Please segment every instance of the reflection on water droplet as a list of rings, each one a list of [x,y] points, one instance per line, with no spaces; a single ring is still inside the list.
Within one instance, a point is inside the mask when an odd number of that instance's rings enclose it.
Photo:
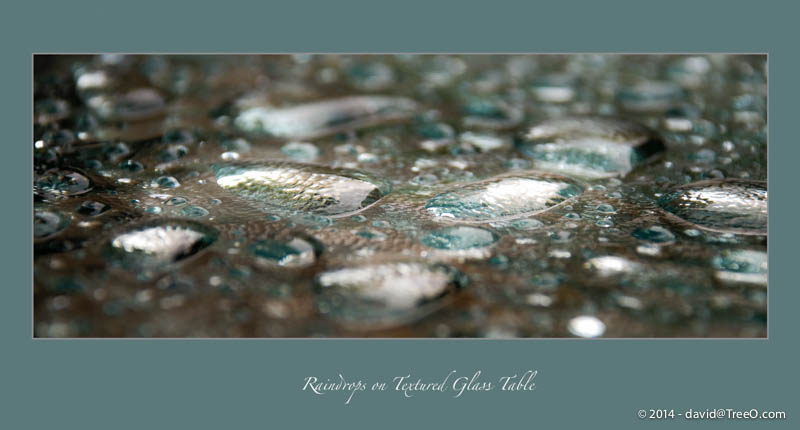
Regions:
[[[106,247],[106,253],[112,263],[128,269],[159,269],[195,254],[212,244],[217,238],[218,234],[215,229],[196,222],[188,221],[169,220],[145,224],[114,237]]]
[[[605,277],[634,272],[640,269],[640,265],[621,257],[611,256],[594,257],[586,263],[586,267],[592,270],[599,275]]]
[[[535,168],[588,178],[601,178],[624,175],[665,149],[663,142],[653,131],[635,122],[611,117],[569,117],[545,121],[530,129],[525,137],[526,141],[519,145],[520,150],[527,156],[535,160]]]
[[[229,164],[212,166],[215,173],[218,185],[245,198],[266,204],[272,207],[330,216],[343,216],[370,206],[389,192],[390,185],[359,171],[347,169],[334,169],[321,166],[287,162],[265,162],[263,163]]]
[[[503,176],[465,185],[438,195],[428,201],[425,207],[428,213],[435,217],[458,220],[464,222],[487,222],[530,215],[542,212],[568,200],[582,193],[583,188],[573,181],[563,177],[529,172]]]
[[[606,325],[599,319],[593,316],[579,316],[570,320],[567,328],[570,333],[575,336],[585,338],[593,338],[601,336],[605,333]]]
[[[422,243],[429,247],[438,249],[449,250],[462,250],[486,247],[497,241],[498,238],[496,234],[490,231],[478,228],[462,226],[454,226],[436,230],[428,234],[422,238]]]
[[[343,131],[368,127],[394,121],[408,119],[417,109],[416,103],[407,98],[379,96],[355,96],[310,103],[285,108],[253,107],[243,111],[235,118],[235,125],[241,130],[250,134],[292,139],[308,139],[330,135]]]
[[[378,264],[339,269],[322,273],[316,278],[317,306],[324,315],[341,323],[352,325],[360,329],[380,329],[407,323],[423,317],[443,305],[442,299],[468,283],[466,277],[456,270],[447,266],[411,262],[407,263]]]
[[[713,231],[752,235],[767,235],[768,203],[767,183],[762,181],[735,179],[723,179],[696,182],[674,188],[659,199],[659,205],[668,212],[701,228]]]

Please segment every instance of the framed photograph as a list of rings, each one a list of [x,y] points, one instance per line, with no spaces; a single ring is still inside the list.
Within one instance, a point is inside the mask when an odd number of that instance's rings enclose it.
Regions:
[[[7,281],[2,302],[7,304],[4,428],[263,428],[546,428],[676,426],[794,428],[797,294],[790,259],[798,239],[793,217],[794,105],[798,59],[790,40],[792,12],[739,1],[698,4],[681,0],[644,6],[634,2],[452,5],[424,3],[228,4],[212,8],[160,3],[31,6],[7,16],[2,27],[10,43],[3,83],[7,132]]]

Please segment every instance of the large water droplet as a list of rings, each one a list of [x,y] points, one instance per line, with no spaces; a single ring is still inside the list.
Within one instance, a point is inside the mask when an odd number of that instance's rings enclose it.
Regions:
[[[375,264],[329,271],[318,276],[316,280],[318,295],[317,301],[319,310],[327,316],[340,322],[363,329],[378,329],[403,324],[420,318],[437,309],[442,303],[441,299],[467,284],[467,278],[456,270],[447,266],[410,262],[408,263]]]
[[[768,197],[767,183],[763,181],[736,179],[723,179],[696,182],[677,187],[659,199],[659,205],[670,213],[701,228],[713,231],[752,235],[767,235]]]
[[[417,107],[415,102],[407,98],[379,96],[356,96],[304,104],[286,108],[252,107],[244,110],[235,118],[235,125],[241,130],[249,134],[295,139],[308,139],[337,133],[343,131],[373,126],[394,121],[407,119],[415,112]]]
[[[451,219],[464,222],[487,222],[520,217],[542,212],[566,201],[582,193],[584,189],[572,180],[560,176],[528,172],[522,172],[517,174],[507,175],[465,185],[438,195],[429,200],[425,207],[429,214],[439,218]]]
[[[92,182],[84,175],[75,171],[67,170],[51,170],[38,177],[34,184],[34,189],[37,193],[52,196],[72,196],[86,193],[92,189]]]
[[[389,192],[390,188],[388,184],[355,170],[329,168],[321,166],[287,162],[266,162],[255,164],[230,164],[213,166],[219,186],[245,198],[261,202],[273,207],[296,211],[302,211],[329,216],[340,216],[349,215],[374,203]]]
[[[106,247],[107,254],[113,263],[129,269],[158,269],[193,255],[212,244],[218,238],[218,233],[215,229],[196,222],[172,220],[145,224],[127,232],[115,236]]]
[[[664,151],[665,147],[662,141],[653,131],[642,125],[628,120],[610,117],[569,117],[545,121],[530,129],[525,137],[526,141],[520,144],[520,150],[535,161],[535,168],[588,178],[601,178],[624,175],[653,156]]]

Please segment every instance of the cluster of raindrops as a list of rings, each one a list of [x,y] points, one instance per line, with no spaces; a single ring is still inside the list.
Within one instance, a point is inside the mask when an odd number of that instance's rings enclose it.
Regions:
[[[33,176],[34,310],[36,337],[764,337],[767,319],[767,72],[766,55],[347,55],[175,56],[173,55],[34,56]]]

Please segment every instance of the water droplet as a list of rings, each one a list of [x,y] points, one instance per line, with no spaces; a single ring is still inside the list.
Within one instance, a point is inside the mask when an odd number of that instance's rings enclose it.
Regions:
[[[308,139],[330,135],[348,130],[358,129],[410,118],[416,110],[416,103],[407,98],[378,96],[357,96],[316,102],[284,108],[252,107],[245,110],[236,117],[235,124],[240,130],[250,134],[292,139]]]
[[[659,205],[668,212],[703,229],[720,232],[753,235],[767,235],[768,199],[767,183],[763,181],[736,179],[722,179],[696,182],[674,188],[659,199]]]
[[[91,190],[93,186],[91,181],[84,175],[75,171],[67,170],[50,170],[37,178],[34,184],[34,189],[37,193],[52,196],[73,196],[82,194]]]
[[[573,99],[576,93],[575,88],[577,84],[577,78],[568,74],[550,74],[552,75],[543,76],[536,78],[533,83],[532,90],[536,97],[541,101],[553,103],[564,103]]]
[[[615,256],[603,256],[593,258],[586,262],[586,267],[592,270],[599,275],[605,277],[628,273],[632,273],[640,269],[640,265],[632,262],[624,258]]]
[[[613,220],[606,218],[597,221],[596,224],[597,226],[605,228],[613,227],[615,225],[614,224]]]
[[[235,161],[239,159],[240,158],[240,154],[235,152],[225,152],[220,155],[221,159],[225,161]]]
[[[667,229],[660,226],[652,226],[648,228],[641,228],[637,229],[633,232],[633,236],[639,239],[657,243],[673,242],[675,238],[674,234]]]
[[[647,81],[621,90],[618,95],[619,100],[625,109],[636,112],[656,112],[665,110],[678,102],[683,96],[683,90],[677,85],[671,82],[657,81]]]
[[[319,149],[314,144],[303,142],[289,142],[282,147],[280,150],[290,158],[299,161],[310,161],[319,157],[320,153]]]
[[[319,166],[288,162],[266,162],[262,163],[213,165],[217,183],[223,188],[248,199],[265,203],[273,207],[314,213],[329,216],[343,216],[370,206],[388,193],[390,189],[389,184],[358,171],[347,169],[336,169]]]
[[[478,100],[467,104],[462,108],[465,115],[463,120],[464,126],[471,127],[498,130],[502,130],[515,127],[520,124],[523,118],[523,114],[522,110],[514,108],[503,103],[484,100]]]
[[[169,176],[161,176],[151,182],[151,186],[158,188],[176,188],[180,186],[180,182],[176,178]]]
[[[349,68],[347,72],[348,80],[354,88],[364,91],[379,91],[391,87],[395,80],[395,75],[393,69],[389,66],[380,62],[371,62],[369,63],[357,64]]]
[[[286,241],[275,240],[269,239],[256,242],[250,246],[250,251],[261,260],[260,263],[274,264],[286,267],[305,267],[314,263],[319,252],[320,245],[313,243],[309,240],[296,237]]]
[[[563,243],[571,241],[574,237],[574,233],[567,231],[556,231],[550,233],[550,241],[555,242]]]
[[[490,245],[498,240],[498,236],[494,233],[490,231],[478,228],[462,226],[454,226],[452,227],[447,227],[433,231],[422,238],[422,243],[427,246],[433,248],[447,250],[461,250],[486,247]]]
[[[59,232],[65,228],[69,223],[69,219],[56,212],[40,210],[35,210],[33,223],[34,231],[34,238],[39,239],[46,238]]]
[[[139,172],[144,170],[144,166],[140,163],[136,161],[132,160],[125,160],[119,164],[119,167],[124,170],[130,172]]]
[[[598,212],[605,213],[615,213],[617,209],[613,206],[608,204],[599,204],[596,209]]]
[[[165,162],[169,162],[177,160],[183,157],[189,153],[189,151],[187,147],[183,145],[170,145],[160,153],[160,157],[161,161]]]
[[[91,216],[96,216],[101,214],[111,208],[104,203],[93,201],[84,201],[80,206],[77,211],[82,215]]]
[[[593,316],[579,316],[570,320],[567,328],[570,333],[575,336],[585,338],[592,338],[601,336],[605,333],[606,327],[602,321]]]
[[[445,303],[442,300],[467,284],[466,276],[448,266],[409,262],[405,263],[377,264],[346,268],[324,272],[316,278],[317,306],[324,315],[341,323],[355,326],[361,329],[377,329],[400,325],[416,320],[434,311]]]
[[[664,151],[665,147],[660,138],[650,129],[632,121],[609,117],[571,117],[545,121],[530,129],[525,137],[526,141],[520,144],[520,150],[527,156],[535,160],[535,168],[588,178],[601,178],[625,175],[655,155]]]
[[[766,285],[768,273],[768,260],[767,253],[762,251],[746,250],[727,250],[712,259],[712,266],[717,270],[716,277],[723,281],[735,283],[748,283]]]
[[[176,206],[181,205],[187,203],[187,199],[182,197],[175,197],[168,200],[167,199],[166,205],[171,206]]]
[[[387,239],[387,235],[379,231],[371,230],[357,230],[352,233],[366,239],[380,241]]]
[[[247,153],[251,150],[251,146],[247,140],[240,138],[236,138],[234,139],[229,139],[223,140],[220,144],[226,152],[234,152],[242,154]]]
[[[425,207],[428,213],[435,217],[453,219],[464,222],[485,222],[531,215],[542,212],[566,201],[582,193],[583,188],[570,179],[553,175],[530,173],[512,174],[460,186],[456,189],[439,194],[428,201]]]
[[[158,214],[162,212],[162,208],[158,206],[150,206],[146,208],[145,207],[145,212],[151,214]]]
[[[46,124],[64,119],[68,117],[70,113],[70,105],[66,100],[48,98],[36,102],[34,108],[36,122],[40,124]]]
[[[118,119],[128,121],[136,121],[151,118],[162,114],[166,106],[164,99],[157,91],[147,88],[136,89],[114,99],[113,104],[113,112],[109,115],[103,115],[109,119]],[[99,113],[103,113],[102,109]]]
[[[159,269],[193,255],[215,242],[218,235],[216,229],[191,221],[165,220],[144,224],[114,237],[106,247],[106,252],[110,260],[115,264],[128,269]]]
[[[461,133],[459,138],[460,142],[475,148],[480,152],[488,152],[506,148],[510,146],[509,142],[502,138],[494,135],[473,133],[471,132]]]
[[[510,224],[514,229],[526,231],[540,228],[544,226],[544,223],[538,220],[534,219],[520,219],[514,221]]]
[[[203,217],[209,215],[209,211],[202,207],[198,206],[187,206],[180,211],[184,216],[197,217]]]

